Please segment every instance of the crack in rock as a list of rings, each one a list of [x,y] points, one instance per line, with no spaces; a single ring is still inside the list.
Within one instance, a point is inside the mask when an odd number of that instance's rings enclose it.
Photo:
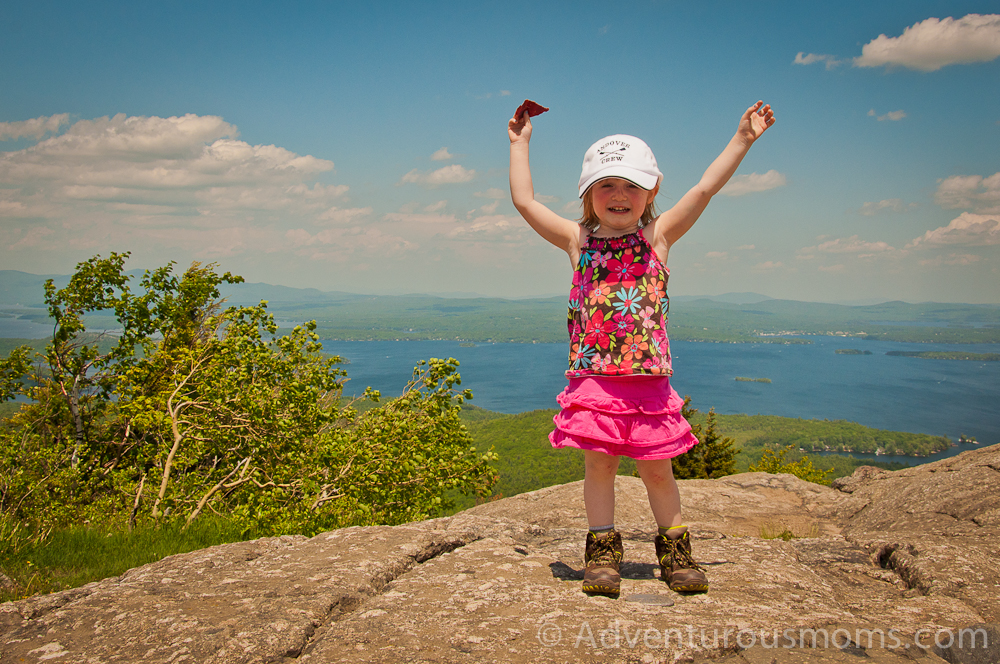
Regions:
[[[471,535],[465,532],[464,536],[439,541],[433,538],[418,551],[407,555],[404,560],[385,569],[369,579],[367,588],[363,587],[358,589],[358,595],[341,597],[331,605],[325,616],[313,624],[313,629],[308,631],[301,646],[297,651],[285,653],[285,658],[296,659],[309,653],[316,643],[331,626],[362,607],[368,600],[385,592],[391,583],[405,575],[418,566],[445,554],[482,539],[482,535]]]
[[[912,544],[896,543],[879,545],[873,557],[875,561],[881,568],[890,570],[896,573],[904,583],[907,589],[917,589],[921,595],[929,595],[932,589],[934,580],[917,559],[917,550]]]

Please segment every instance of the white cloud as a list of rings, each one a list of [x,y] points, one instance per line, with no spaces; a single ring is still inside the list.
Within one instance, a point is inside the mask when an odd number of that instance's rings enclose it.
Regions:
[[[819,271],[833,273],[839,273],[845,271],[846,267],[842,264],[834,264],[836,265],[824,266],[818,266],[817,268]]]
[[[428,205],[423,208],[423,211],[428,213],[437,212],[447,207],[448,200],[442,200]]]
[[[345,185],[323,185],[317,182],[311,187],[303,183],[292,185],[285,190],[290,194],[299,195],[308,200],[312,199],[325,201],[334,198],[338,198],[349,192],[349,187]]]
[[[456,221],[456,217],[451,214],[447,215],[430,213],[423,214],[417,213],[387,213],[384,218],[386,221],[399,222],[404,222],[410,224],[431,224],[452,223]]]
[[[889,37],[883,33],[862,47],[862,55],[854,59],[854,66],[861,67],[899,66],[926,72],[936,71],[947,65],[990,61],[1000,56],[1000,15],[995,14],[987,15],[969,14],[957,20],[951,17],[940,19],[932,17],[906,28],[900,37]]]
[[[69,122],[69,113],[64,113],[51,116],[43,116],[25,121],[5,122],[0,122],[0,140],[14,140],[25,137],[40,139],[46,134],[57,132],[61,127]]]
[[[273,145],[251,145],[228,137],[236,134],[236,128],[215,116],[151,117],[127,117],[121,114],[111,118],[78,121],[62,135],[49,138],[21,151],[6,153],[0,161],[0,182],[11,185],[50,183],[62,186],[130,189],[137,198],[165,191],[191,192],[214,187],[229,187],[297,184],[305,177],[332,170],[333,162],[309,156],[301,156]]]
[[[819,62],[824,62],[827,70],[831,70],[843,62],[830,55],[799,52],[794,59],[793,64],[804,65],[810,65]]]
[[[944,265],[957,265],[961,266],[973,264],[981,260],[980,256],[969,254],[951,253],[945,256],[938,256],[933,258],[920,260],[920,265],[930,267],[938,267]]]
[[[238,129],[217,116],[144,117],[119,115],[75,122],[59,135],[51,136],[19,151],[0,152],[0,218],[45,219],[63,225],[57,236],[59,248],[102,246],[113,240],[117,246],[181,248],[201,257],[232,255],[248,249],[273,251],[277,227],[291,223],[342,222],[361,214],[366,208],[341,209],[335,205],[348,193],[348,186],[312,182],[319,175],[334,170],[332,161],[295,153],[274,145],[252,145],[238,139]],[[28,125],[13,123],[4,124],[7,135],[41,136],[66,124],[66,113]],[[270,225],[274,230],[252,231]]]
[[[270,232],[257,228],[242,226],[222,226],[209,228],[157,228],[147,229],[142,232],[142,238],[156,243],[160,246],[171,249],[178,248],[190,252],[197,260],[216,260],[231,257],[249,251],[273,251],[274,239]]]
[[[916,238],[908,244],[907,248],[926,246],[963,245],[976,246],[996,245],[1000,244],[1000,215],[986,215],[963,212],[960,216],[954,219],[946,226],[927,231],[924,235]]]
[[[783,266],[783,263],[779,261],[764,261],[766,262],[759,263],[753,266],[752,270],[762,272],[772,271]]]
[[[460,223],[449,231],[449,235],[455,238],[482,239],[494,242],[502,241],[522,243],[527,227],[521,218],[503,215],[484,215],[464,223]]]
[[[787,185],[786,176],[773,169],[761,174],[755,173],[734,176],[723,188],[719,193],[728,196],[738,196],[770,190]]]
[[[986,178],[977,175],[967,176],[955,175],[940,181],[934,196],[934,202],[945,209],[968,208],[983,213],[1000,213],[1000,171]]]
[[[355,229],[326,229],[314,235],[303,229],[292,229],[286,232],[285,238],[291,242],[298,254],[313,260],[342,260],[344,252],[354,253],[360,250],[382,254],[387,253],[395,254],[417,246],[403,237],[387,233],[377,228],[360,227]],[[336,252],[323,251],[323,246],[336,244]]]
[[[494,200],[493,202],[482,206],[479,209],[480,212],[484,214],[494,214],[496,211],[499,204],[499,200]]]
[[[882,115],[877,115],[874,109],[870,109],[867,115],[870,117],[875,117],[880,122],[887,120],[894,121],[898,121],[904,119],[908,115],[902,110],[893,111]]]
[[[752,244],[747,244],[749,245],[741,245],[735,248],[738,251],[754,250],[756,245]]]
[[[468,182],[475,178],[476,170],[466,169],[457,163],[428,173],[414,169],[403,176],[400,183],[413,183],[433,187],[444,184],[452,184]]]
[[[582,203],[578,200],[573,200],[566,203],[559,211],[563,214],[567,214],[576,217],[582,214]]]
[[[729,254],[725,251],[710,251],[705,254],[705,257],[711,259],[720,259],[720,260],[728,258]]]
[[[816,246],[808,247],[801,249],[800,252],[807,254],[814,252],[833,253],[878,254],[886,252],[895,251],[895,249],[883,241],[871,242],[860,240],[858,235],[854,235],[846,239],[840,238],[824,242]]]
[[[52,242],[48,239],[55,231],[45,227],[37,227],[30,230],[18,241],[8,246],[9,250],[17,250],[44,247]]]
[[[447,147],[442,147],[433,153],[430,157],[431,160],[438,161],[445,161],[453,159],[454,155],[450,154]]]
[[[556,196],[540,194],[536,193],[533,199],[541,203],[546,204],[558,202],[560,198]]]
[[[508,197],[508,192],[504,190],[493,187],[495,188],[490,188],[483,192],[475,192],[473,195],[477,197],[496,199],[504,199]]]
[[[875,202],[865,202],[857,212],[859,214],[865,216],[873,216],[881,212],[885,211],[897,213],[903,213],[918,207],[915,203],[906,204],[900,199],[895,198],[891,199],[886,199]]]
[[[361,218],[371,215],[373,211],[372,207],[341,209],[336,207],[332,207],[317,217],[321,221],[330,221],[341,224],[353,222]]]

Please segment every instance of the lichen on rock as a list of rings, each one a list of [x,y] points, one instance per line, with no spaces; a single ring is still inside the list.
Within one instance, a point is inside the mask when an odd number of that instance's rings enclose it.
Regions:
[[[556,486],[482,505],[450,517],[397,526],[345,528],[311,537],[282,537],[230,544],[171,557],[82,588],[0,605],[1,661],[6,662],[366,662],[429,661],[445,662],[690,661],[759,662],[810,661],[969,661],[967,649],[935,647],[934,642],[974,625],[985,625],[983,634],[999,635],[1000,449],[988,447],[924,466],[893,472],[860,469],[838,489],[808,483],[792,476],[755,473],[680,482],[686,522],[692,526],[695,559],[706,567],[712,587],[706,595],[678,595],[658,579],[652,540],[655,529],[640,479],[618,478],[616,519],[625,539],[622,598],[589,597],[580,592],[584,523],[581,482]],[[791,533],[787,539],[762,537],[777,527]]]

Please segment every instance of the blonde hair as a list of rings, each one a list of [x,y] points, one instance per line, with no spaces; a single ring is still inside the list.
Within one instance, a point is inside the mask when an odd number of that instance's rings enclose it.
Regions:
[[[600,226],[600,221],[594,210],[593,201],[592,185],[584,194],[582,201],[582,206],[583,210],[582,215],[578,221],[584,228],[591,232],[597,231]],[[655,206],[655,196],[648,203],[639,220],[638,225],[640,229],[646,226],[658,216],[658,213]]]

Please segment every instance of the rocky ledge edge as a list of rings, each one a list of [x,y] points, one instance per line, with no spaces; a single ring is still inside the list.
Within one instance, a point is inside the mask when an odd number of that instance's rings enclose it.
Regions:
[[[223,545],[171,557],[80,588],[0,605],[0,662],[203,662],[217,664],[261,662],[650,662],[913,662],[1000,662],[1000,450],[990,447],[893,473],[865,466],[827,488],[787,475],[747,473],[719,479],[680,481],[686,522],[692,525],[695,558],[707,568],[711,586],[707,594],[682,595],[671,592],[658,577],[652,541],[655,530],[640,479],[620,477],[617,490],[617,523],[625,538],[622,597],[589,597],[580,592],[584,523],[581,482],[556,486],[483,505],[449,517],[392,527],[346,528],[312,537],[289,536]]]

